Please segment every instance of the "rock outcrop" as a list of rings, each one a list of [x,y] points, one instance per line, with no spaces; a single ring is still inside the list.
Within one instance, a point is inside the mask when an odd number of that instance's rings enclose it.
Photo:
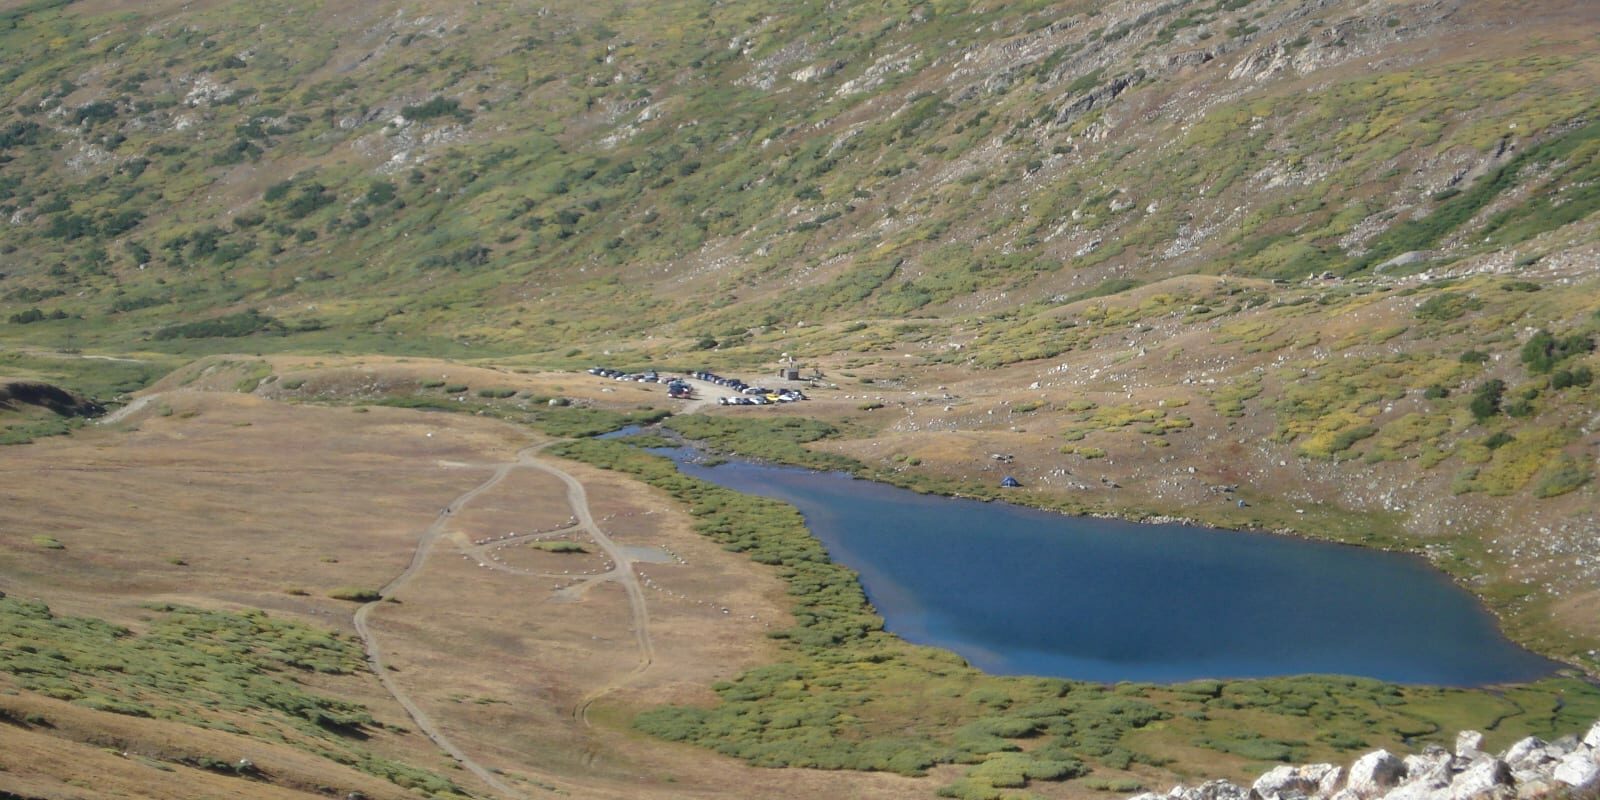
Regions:
[[[1483,734],[1468,730],[1457,735],[1454,753],[1436,745],[1402,759],[1384,749],[1362,755],[1346,769],[1330,763],[1277,767],[1260,776],[1248,789],[1220,779],[1193,787],[1177,786],[1165,794],[1143,793],[1130,800],[1505,800],[1535,798],[1558,792],[1600,789],[1600,722],[1596,722],[1582,739],[1571,735],[1549,743],[1533,736],[1520,740],[1499,755],[1482,751]]]

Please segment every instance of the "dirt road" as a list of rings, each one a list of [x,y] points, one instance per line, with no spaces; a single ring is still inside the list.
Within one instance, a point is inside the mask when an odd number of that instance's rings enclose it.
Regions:
[[[532,460],[528,465],[558,478],[566,485],[568,502],[580,528],[586,532],[605,553],[614,565],[610,575],[623,586],[629,599],[631,624],[639,649],[639,660],[637,666],[625,676],[591,691],[574,707],[573,716],[588,726],[588,709],[599,698],[627,684],[648,669],[654,659],[654,650],[649,633],[649,615],[642,586],[635,571],[633,559],[621,548],[595,523],[590,510],[585,489],[576,478],[547,462]]]
[[[567,501],[576,523],[572,528],[584,531],[604,552],[614,567],[596,580],[612,580],[622,585],[629,599],[630,625],[639,649],[638,664],[625,675],[588,692],[572,710],[572,717],[589,727],[588,710],[596,700],[630,683],[649,668],[656,657],[649,631],[649,612],[633,559],[606,534],[594,520],[583,484],[573,476],[551,463],[538,459],[536,454],[551,442],[520,449],[515,461],[499,465],[488,479],[451,501],[421,535],[411,561],[403,571],[379,590],[386,599],[404,588],[425,565],[436,542],[452,517],[476,498],[499,484],[512,470],[531,467],[560,479],[566,487]],[[363,604],[354,615],[354,624],[373,670],[384,687],[405,710],[420,731],[459,764],[504,797],[519,798],[526,796],[473,758],[454,743],[396,681],[385,666],[381,644],[372,627],[370,617],[385,605],[381,600]]]
[[[354,614],[354,624],[372,669],[386,690],[405,710],[420,732],[465,769],[473,774],[504,797],[521,798],[526,796],[502,780],[492,771],[473,759],[445,735],[426,713],[402,689],[386,669],[379,641],[370,624],[370,616],[383,605],[383,600],[363,604]],[[532,454],[544,444],[519,450],[516,461],[500,465],[487,480],[458,497],[445,507],[420,537],[411,561],[403,571],[380,589],[380,594],[388,598],[407,584],[425,564],[434,544],[453,513],[470,503],[473,499],[497,485],[516,467],[533,465]]]

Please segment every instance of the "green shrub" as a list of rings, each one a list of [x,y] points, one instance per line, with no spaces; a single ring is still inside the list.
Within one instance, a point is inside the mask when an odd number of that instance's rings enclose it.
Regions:
[[[501,399],[509,398],[516,395],[517,390],[506,388],[486,388],[478,390],[477,395],[482,398]]]
[[[211,338],[236,338],[258,333],[283,330],[284,326],[277,320],[254,309],[243,312],[201,321],[171,325],[156,331],[152,338],[159,340]]]
[[[1481,309],[1484,301],[1472,296],[1458,293],[1444,292],[1430,297],[1417,307],[1415,314],[1419,319],[1435,321],[1447,321],[1456,319],[1471,311]]]
[[[376,601],[382,599],[381,593],[376,589],[346,586],[329,591],[328,596],[333,599],[364,603]]]
[[[1474,394],[1470,403],[1469,408],[1475,419],[1481,422],[1499,413],[1503,396],[1506,388],[1505,381],[1498,379],[1492,379],[1479,385]]]
[[[470,121],[471,113],[462,108],[457,100],[436,95],[423,103],[405,106],[401,110],[401,115],[408,120],[415,121],[423,121],[445,117],[452,117],[463,122]]]
[[[590,552],[581,543],[570,541],[542,541],[530,543],[529,547],[551,553],[564,554],[580,554]]]
[[[1586,364],[1569,369],[1564,368],[1555,371],[1551,376],[1550,385],[1553,390],[1560,390],[1573,387],[1586,387],[1592,384],[1593,380],[1592,370]]]
[[[461,394],[466,392],[470,389],[467,385],[461,384],[452,384],[444,387],[444,392],[450,394]]]
[[[1586,334],[1576,333],[1558,339],[1546,330],[1540,329],[1524,344],[1520,354],[1522,361],[1532,373],[1539,374],[1549,373],[1560,362],[1570,357],[1593,351],[1594,343],[1591,337]]]
[[[1547,466],[1535,485],[1534,492],[1535,496],[1541,498],[1555,497],[1570,492],[1588,482],[1591,477],[1588,469],[1567,453],[1563,453]]]
[[[58,550],[65,549],[65,545],[54,537],[48,535],[40,534],[32,537],[32,540],[35,545],[45,549]]]

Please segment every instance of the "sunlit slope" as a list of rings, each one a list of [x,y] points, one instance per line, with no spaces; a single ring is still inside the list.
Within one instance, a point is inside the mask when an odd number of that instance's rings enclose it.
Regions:
[[[1593,20],[1580,3],[1545,3],[1531,9],[1476,3],[1219,3],[644,4],[551,2],[536,13],[512,4],[144,4],[135,12],[114,5],[29,3],[7,11],[0,130],[4,336],[88,345],[276,332],[314,344],[351,336],[377,347],[444,350],[465,345],[566,353],[572,344],[649,332],[736,342],[768,328],[872,317],[990,313],[1195,271],[1276,277],[1424,269],[1486,252],[1523,262],[1593,237],[1585,222],[1596,207]]]

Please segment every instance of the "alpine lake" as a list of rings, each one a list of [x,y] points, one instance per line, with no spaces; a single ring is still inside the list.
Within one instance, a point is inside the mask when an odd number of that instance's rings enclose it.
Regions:
[[[855,570],[888,630],[911,642],[952,650],[986,672],[1057,677],[1100,682],[1178,682],[1201,678],[1246,678],[1302,674],[1343,674],[1414,684],[1469,686],[1525,681],[1549,675],[1562,665],[1510,643],[1476,599],[1418,557],[1279,535],[1068,516],[1007,504],[926,495],[849,476],[735,460],[708,466],[692,448],[660,448],[685,474],[738,491],[794,504],[835,561]]]

